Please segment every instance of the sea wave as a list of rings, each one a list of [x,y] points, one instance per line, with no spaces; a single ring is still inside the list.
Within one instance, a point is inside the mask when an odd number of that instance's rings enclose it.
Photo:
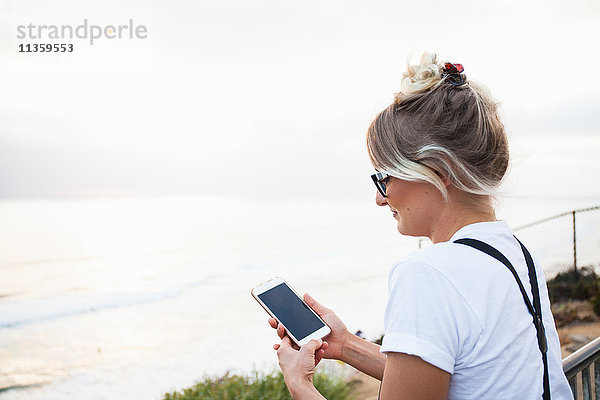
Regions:
[[[35,323],[65,318],[88,313],[92,313],[106,310],[134,306],[176,298],[189,291],[194,290],[209,283],[221,275],[212,275],[199,280],[187,283],[178,287],[153,292],[133,293],[90,293],[72,292],[34,298],[18,299],[7,299],[0,303],[0,329],[13,328]]]

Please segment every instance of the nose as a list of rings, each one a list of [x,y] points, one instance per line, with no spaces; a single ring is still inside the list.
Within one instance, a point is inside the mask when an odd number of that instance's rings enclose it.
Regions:
[[[376,204],[380,206],[384,206],[387,205],[387,201],[385,197],[378,191],[380,190],[376,190]]]

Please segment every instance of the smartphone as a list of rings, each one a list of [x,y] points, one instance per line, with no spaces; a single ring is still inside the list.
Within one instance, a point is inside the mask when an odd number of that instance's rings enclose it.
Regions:
[[[329,334],[331,330],[325,323],[300,297],[288,284],[284,279],[277,277],[253,288],[251,294],[266,311],[270,315],[283,325],[286,330],[287,334],[297,345],[301,346],[313,339],[320,339]]]

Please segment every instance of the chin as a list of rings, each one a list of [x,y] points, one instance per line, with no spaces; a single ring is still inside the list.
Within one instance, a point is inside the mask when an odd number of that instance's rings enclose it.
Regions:
[[[400,234],[405,236],[418,237],[425,236],[424,234],[416,230],[406,226],[399,220],[397,224],[397,229]]]
[[[397,231],[402,235],[411,236],[410,234],[404,226],[401,221],[398,221],[397,226]]]

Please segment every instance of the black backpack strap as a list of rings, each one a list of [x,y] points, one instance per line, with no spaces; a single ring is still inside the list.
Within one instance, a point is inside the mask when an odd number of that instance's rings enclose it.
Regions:
[[[465,238],[459,239],[453,242],[472,247],[489,255],[504,264],[510,271],[515,279],[523,297],[526,307],[533,318],[533,322],[537,332],[538,345],[541,353],[544,368],[543,387],[543,400],[550,400],[550,394],[547,355],[547,341],[545,331],[542,320],[542,314],[537,277],[533,260],[530,254],[523,244],[515,237],[520,245],[525,257],[528,269],[528,273],[533,296],[533,305],[531,302],[515,269],[508,259],[498,250],[484,242],[475,239]]]

